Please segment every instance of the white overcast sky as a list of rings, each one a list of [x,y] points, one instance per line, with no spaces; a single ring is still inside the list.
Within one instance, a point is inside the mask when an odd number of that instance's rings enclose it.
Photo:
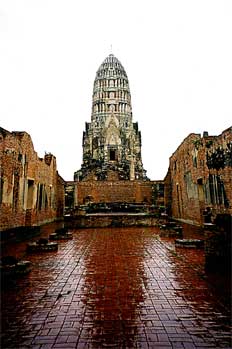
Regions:
[[[52,152],[56,157],[59,174],[66,180],[72,180],[74,171],[80,168],[82,160],[82,135],[86,122],[90,122],[93,84],[98,67],[110,52],[110,45],[115,56],[120,60],[128,75],[132,99],[133,121],[138,122],[142,135],[142,151],[143,163],[149,178],[154,180],[163,179],[167,172],[169,162],[169,158],[188,134],[208,132],[212,135],[218,135],[232,124],[232,1],[215,0],[96,0],[0,0],[0,126],[10,131],[26,131],[31,135],[35,150],[41,158],[47,152]]]

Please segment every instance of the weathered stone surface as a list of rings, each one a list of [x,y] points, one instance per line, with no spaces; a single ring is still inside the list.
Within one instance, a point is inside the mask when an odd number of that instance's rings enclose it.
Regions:
[[[58,243],[56,242],[52,242],[44,241],[47,239],[40,239],[40,240],[33,242],[28,243],[27,246],[27,252],[31,253],[32,252],[48,252],[57,251],[58,249]]]
[[[75,216],[71,224],[72,227],[84,228],[101,227],[129,227],[138,226],[151,227],[157,225],[157,217],[151,214],[125,214],[107,214],[106,215],[102,214],[95,214],[79,215]]]
[[[200,248],[204,247],[204,240],[194,239],[176,239],[175,242],[175,246],[178,247],[195,248]]]

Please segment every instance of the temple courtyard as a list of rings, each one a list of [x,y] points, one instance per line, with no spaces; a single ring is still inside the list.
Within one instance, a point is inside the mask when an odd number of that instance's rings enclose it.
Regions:
[[[230,316],[230,282],[227,276],[217,273],[206,273],[204,266],[204,249],[175,247],[175,238],[162,235],[159,227],[144,227],[116,228],[72,229],[73,239],[60,241],[57,252],[26,253],[26,245],[29,240],[5,242],[2,247],[2,255],[11,255],[31,262],[31,272],[12,281],[2,280],[1,290],[2,296],[1,316],[2,330],[1,348],[27,348],[42,349],[55,348],[176,348],[180,349],[207,348],[231,348]],[[54,223],[42,226],[39,237],[45,238],[63,223]],[[184,237],[201,238],[201,231],[187,224],[184,228]],[[38,235],[30,238],[31,242],[38,239]]]

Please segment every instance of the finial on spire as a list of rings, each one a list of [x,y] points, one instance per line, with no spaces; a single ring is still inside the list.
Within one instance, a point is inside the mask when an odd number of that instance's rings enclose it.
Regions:
[[[110,46],[110,54],[112,54],[112,43]]]

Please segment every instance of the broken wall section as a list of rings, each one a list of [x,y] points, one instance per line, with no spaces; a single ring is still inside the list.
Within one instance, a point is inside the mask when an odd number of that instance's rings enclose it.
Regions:
[[[30,135],[25,132],[10,132],[0,127],[0,231],[17,227],[39,225],[52,221],[63,216],[64,204],[64,182],[57,172],[56,159],[52,154],[45,154],[44,158],[39,158],[34,149]]]
[[[168,174],[165,179],[165,203],[173,217],[181,220],[200,225],[204,223],[206,208],[210,209],[212,220],[217,218],[218,215],[226,215],[231,216],[232,212],[232,126],[224,131],[218,136],[209,136],[207,132],[204,132],[203,137],[199,134],[190,134],[180,145],[170,158]]]

